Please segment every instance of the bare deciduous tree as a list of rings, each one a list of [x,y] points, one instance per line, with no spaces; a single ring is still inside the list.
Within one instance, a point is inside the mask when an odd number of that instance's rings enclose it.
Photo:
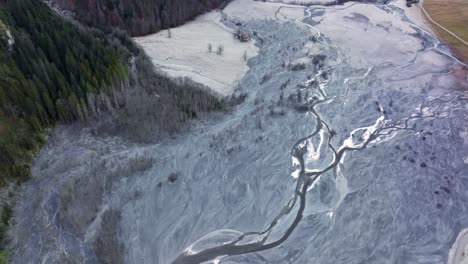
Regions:
[[[171,79],[154,71],[154,67],[151,60],[141,51],[135,58],[136,71],[130,81],[126,82],[115,88],[112,95],[104,94],[88,94],[88,103],[87,112],[83,112],[84,119],[92,128],[94,133],[105,135],[117,135],[138,142],[148,142],[160,139],[166,136],[173,135],[187,129],[190,125],[187,121],[198,117],[200,113],[212,111],[224,111],[224,102],[203,85],[196,83],[187,78]]]
[[[215,52],[219,55],[222,55],[224,51],[224,46],[222,45],[218,45],[217,50],[217,52]]]

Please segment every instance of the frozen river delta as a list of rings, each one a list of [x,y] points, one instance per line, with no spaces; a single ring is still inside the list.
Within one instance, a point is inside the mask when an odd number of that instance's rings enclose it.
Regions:
[[[11,245],[13,263],[280,263],[356,264],[415,263],[447,263],[449,252],[459,233],[468,226],[468,93],[451,74],[453,65],[460,64],[434,36],[409,18],[397,3],[381,4],[348,3],[338,6],[301,6],[292,1],[263,2],[250,0],[234,0],[221,12],[213,12],[172,31],[172,38],[167,38],[167,32],[137,39],[156,64],[171,75],[191,77],[222,94],[246,95],[245,100],[220,118],[206,118],[196,123],[191,131],[155,144],[136,144],[117,138],[94,136],[85,129],[78,131],[73,127],[60,127],[53,132],[48,143],[34,163],[32,179],[24,185],[17,199],[14,224],[10,232],[15,238]],[[237,27],[255,37],[251,43],[236,43],[231,34]],[[225,55],[207,54],[206,45],[211,40],[215,48],[217,38],[225,47]],[[251,54],[245,63],[241,57],[245,49]]]

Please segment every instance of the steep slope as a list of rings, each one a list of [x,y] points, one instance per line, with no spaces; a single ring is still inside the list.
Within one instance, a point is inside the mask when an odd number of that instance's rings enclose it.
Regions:
[[[131,36],[138,36],[153,33],[161,29],[171,27],[182,24],[198,15],[221,6],[230,0],[130,0],[53,0],[52,3],[63,9],[70,11],[76,14],[78,20],[90,25],[108,29],[117,27],[126,30]]]
[[[30,167],[35,156],[47,139],[47,131],[58,123],[89,127],[98,134],[112,134],[135,140],[157,140],[163,136],[181,131],[185,122],[198,116],[201,112],[223,109],[223,105],[219,98],[187,81],[175,81],[155,72],[154,68],[143,52],[138,49],[125,34],[104,34],[97,30],[90,30],[67,21],[53,12],[40,0],[0,0],[0,264],[6,262],[8,244],[10,240],[6,231],[11,222],[13,199],[15,185],[30,179],[31,172]]]
[[[175,82],[154,72],[153,66],[147,60],[143,52],[133,45],[125,34],[115,35],[107,35],[94,31],[81,30],[58,16],[39,0],[3,1],[0,7],[0,116],[0,186],[8,181],[7,178],[26,178],[29,174],[29,164],[38,148],[37,142],[45,142],[42,133],[43,129],[53,125],[58,121],[68,123],[78,119],[88,121],[94,118],[101,122],[93,121],[93,125],[97,127],[107,119],[103,113],[112,111],[114,116],[118,114],[127,115],[137,107],[148,107],[141,101],[145,99],[155,113],[145,118],[154,117],[160,127],[157,131],[177,131],[183,121],[196,117],[198,112],[221,107],[219,99],[202,89],[194,88],[194,84],[184,81]],[[118,120],[108,121],[114,124],[121,124],[120,132],[132,122],[120,116]],[[154,100],[149,100],[148,93],[156,93],[163,103],[154,105]],[[129,91],[124,91],[120,88],[132,90],[133,95],[128,95]],[[129,99],[137,100],[131,106]],[[194,89],[186,89],[189,85]],[[117,102],[117,98],[123,99]]]
[[[106,48],[103,42],[80,30],[56,16],[41,1],[29,0],[0,1],[0,200],[0,263],[7,263],[6,238],[5,233],[12,215],[11,200],[14,183],[26,180],[30,175],[30,165],[35,155],[45,141],[44,128],[51,126],[57,121],[72,121],[86,108],[85,98],[88,93],[98,93],[110,88],[116,81],[126,79],[125,65],[119,58],[115,50]]]
[[[80,30],[56,16],[41,1],[27,0],[6,1],[0,10],[0,24],[3,32],[0,41],[0,75],[2,80],[0,84],[0,122],[6,124],[0,143],[0,185],[4,182],[6,177],[28,177],[28,164],[37,148],[37,141],[43,141],[39,135],[42,129],[59,121],[71,121],[82,115],[87,107],[86,96],[90,93],[110,92],[111,87],[116,83],[127,78],[126,67],[114,49],[107,48],[104,40],[98,40],[86,32]]]

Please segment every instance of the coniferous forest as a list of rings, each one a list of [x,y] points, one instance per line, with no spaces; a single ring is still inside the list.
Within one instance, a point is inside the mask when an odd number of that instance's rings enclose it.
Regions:
[[[1,3],[0,16],[2,27],[0,42],[0,106],[1,110],[0,123],[0,183],[4,183],[7,177],[27,178],[29,174],[29,164],[35,152],[44,141],[43,130],[59,121],[69,122],[78,118],[87,109],[86,94],[110,93],[114,82],[127,78],[126,67],[119,58],[116,51],[101,41],[54,14],[43,2],[34,0],[12,0]]]
[[[119,28],[125,30],[129,34],[133,36],[150,34],[166,28],[180,25],[189,20],[193,19],[198,15],[210,10],[221,7],[231,0],[136,0],[81,0],[77,1],[63,0],[53,0],[52,2],[61,8],[71,11],[76,15],[76,18],[85,24],[107,30],[115,28]]]

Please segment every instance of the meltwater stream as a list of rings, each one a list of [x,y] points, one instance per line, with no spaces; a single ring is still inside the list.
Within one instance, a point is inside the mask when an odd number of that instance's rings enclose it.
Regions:
[[[370,134],[361,147],[348,146],[342,147],[337,153],[330,142],[333,136],[327,124],[321,119],[314,109],[315,105],[325,102],[330,99],[326,98],[322,101],[318,101],[312,105],[310,111],[315,115],[318,120],[316,130],[310,135],[304,138],[299,139],[293,146],[291,152],[294,161],[298,161],[299,165],[299,176],[297,180],[295,191],[292,198],[288,202],[268,226],[265,230],[258,232],[251,232],[241,233],[229,242],[225,242],[217,246],[206,248],[202,246],[194,251],[194,248],[203,243],[203,238],[187,248],[184,252],[174,260],[173,264],[201,263],[210,260],[219,259],[222,257],[257,252],[273,248],[278,246],[286,240],[294,230],[303,217],[303,213],[306,205],[305,197],[309,189],[319,178],[324,173],[335,168],[339,164],[344,153],[349,150],[357,150],[364,147],[378,136],[377,131],[366,131]],[[325,130],[328,135],[327,146],[333,153],[333,162],[323,170],[314,170],[311,172],[306,172],[306,166],[304,157],[307,153],[307,141],[320,134],[321,140],[323,140],[322,130]],[[295,214],[294,219],[290,225],[278,239],[268,240],[270,235],[277,224],[288,214]],[[297,202],[299,204],[296,212],[293,212]],[[319,145],[317,151],[322,151]],[[213,238],[208,235],[208,239]]]
[[[317,120],[317,125],[313,133],[296,141],[291,150],[292,162],[298,164],[298,170],[292,174],[297,178],[295,190],[291,198],[276,217],[270,222],[264,230],[256,232],[243,232],[231,230],[219,230],[207,235],[188,247],[188,248],[171,263],[178,264],[203,263],[210,260],[216,260],[216,264],[225,257],[263,251],[280,246],[290,236],[302,219],[306,203],[306,195],[324,173],[333,170],[336,179],[338,172],[338,167],[343,161],[344,154],[349,151],[357,151],[365,148],[372,144],[381,143],[389,139],[400,130],[407,130],[411,128],[407,124],[412,120],[435,117],[432,115],[417,114],[403,120],[393,121],[385,119],[385,115],[380,115],[373,125],[355,129],[337,150],[331,143],[334,133],[326,122],[321,119],[315,108],[319,104],[325,103],[334,99],[326,97],[323,89],[325,85],[318,84],[316,88],[323,98],[312,103],[308,110]],[[332,155],[331,162],[322,168],[307,168],[307,162],[304,156],[310,156],[311,152],[317,159],[325,157],[322,152],[330,151]],[[287,228],[283,230],[277,238],[270,238],[274,228],[290,214],[294,215],[292,222],[287,224]],[[369,68],[367,72],[361,77],[345,78],[344,86],[352,79],[361,79],[366,77],[373,68]],[[320,143],[317,147],[310,143],[316,137],[320,137]],[[320,79],[320,73],[315,76],[314,80]],[[326,140],[326,147],[322,148],[323,140]],[[323,84],[329,83],[322,80]],[[309,145],[312,149],[308,150]]]
[[[336,8],[304,8],[303,16],[292,16],[289,9],[281,8],[281,20],[258,20],[245,21],[226,12],[226,23],[231,26],[240,20],[245,29],[256,33],[259,54],[248,61],[250,69],[238,84],[237,95],[245,96],[245,101],[221,116],[202,118],[194,123],[192,131],[154,144],[137,144],[118,138],[103,137],[72,126],[59,127],[52,133],[46,146],[34,163],[32,179],[23,186],[17,198],[14,223],[10,232],[13,239],[10,246],[12,263],[128,263],[132,264],[205,263],[244,263],[345,264],[444,263],[449,249],[460,229],[468,226],[468,167],[467,92],[462,90],[450,74],[451,66],[457,63],[434,37],[415,26],[396,7],[357,4]],[[250,2],[234,0],[233,4]]]

